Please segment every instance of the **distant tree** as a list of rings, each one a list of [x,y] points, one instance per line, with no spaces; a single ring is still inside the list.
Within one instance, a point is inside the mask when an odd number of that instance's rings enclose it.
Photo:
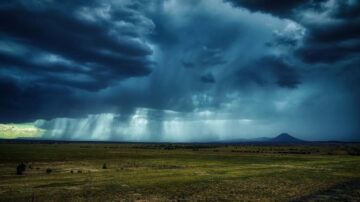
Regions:
[[[16,174],[18,175],[22,175],[26,168],[26,166],[23,162],[19,164],[16,169]]]

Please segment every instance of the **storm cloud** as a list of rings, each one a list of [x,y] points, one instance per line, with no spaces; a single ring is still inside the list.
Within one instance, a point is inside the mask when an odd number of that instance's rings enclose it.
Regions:
[[[23,1],[2,2],[0,7],[1,39],[0,55],[1,63],[1,76],[6,78],[6,85],[2,86],[2,91],[7,91],[8,86],[13,86],[12,96],[2,96],[4,104],[1,108],[8,113],[2,113],[1,120],[10,121],[24,120],[24,115],[30,119],[39,118],[52,118],[68,114],[46,113],[48,107],[52,109],[57,106],[60,110],[49,110],[55,112],[68,111],[70,116],[74,110],[66,110],[74,100],[85,101],[75,94],[86,92],[97,92],[125,79],[144,76],[151,74],[153,62],[150,58],[152,51],[144,36],[151,32],[154,26],[150,20],[134,10],[123,5],[108,5],[95,2],[62,5],[57,2]],[[23,103],[20,108],[11,105],[14,101]],[[34,113],[28,112],[34,109]]]
[[[0,123],[37,121],[38,126],[47,130],[43,138],[143,141],[205,141],[270,136],[284,131],[306,139],[328,139],[351,140],[359,139],[360,108],[357,104],[360,94],[356,87],[360,85],[359,65],[360,37],[360,2],[355,0],[287,1],[277,1],[270,4],[264,0],[247,1],[237,0],[198,0],[120,1],[104,0],[80,1],[64,3],[59,1],[25,1],[19,0],[0,2]]]

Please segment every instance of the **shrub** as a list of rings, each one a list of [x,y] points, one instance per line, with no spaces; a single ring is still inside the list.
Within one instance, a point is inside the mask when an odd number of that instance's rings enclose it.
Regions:
[[[102,168],[105,169],[107,169],[107,167],[106,163],[104,163]]]
[[[16,174],[18,175],[22,175],[26,168],[26,166],[23,162],[19,164],[16,169]]]
[[[49,174],[53,171],[52,170],[51,168],[47,168],[46,171],[47,174]]]

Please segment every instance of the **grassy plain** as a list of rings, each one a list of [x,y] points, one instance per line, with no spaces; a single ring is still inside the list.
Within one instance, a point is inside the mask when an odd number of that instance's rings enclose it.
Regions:
[[[343,189],[352,188],[344,191],[343,198],[349,201],[360,201],[360,189],[357,185],[360,178],[360,156],[353,155],[355,151],[359,151],[360,145],[329,145],[315,146],[311,145],[299,146],[256,146],[246,145],[240,146],[206,145],[126,144],[82,144],[0,144],[0,201],[155,201],[274,201],[311,200],[313,195],[325,201],[336,199],[335,194],[320,194],[339,186]],[[27,167],[23,175],[16,175],[16,166],[21,162],[25,162]],[[355,181],[356,186],[344,186]],[[45,172],[50,167],[51,173]],[[102,168],[106,163],[106,169]]]

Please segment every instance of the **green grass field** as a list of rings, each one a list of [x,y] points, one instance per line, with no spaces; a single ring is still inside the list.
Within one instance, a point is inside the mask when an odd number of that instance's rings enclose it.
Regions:
[[[342,197],[350,201],[360,201],[360,186],[349,186],[352,190],[347,190],[346,183],[359,182],[360,176],[360,156],[350,155],[352,150],[359,151],[359,145],[293,146],[233,146],[199,147],[188,145],[151,145],[129,144],[0,144],[0,201],[274,201],[311,200],[313,196],[326,201],[337,199],[337,192],[328,191],[341,185]],[[25,162],[27,167],[23,175],[16,175],[16,166],[21,162]],[[48,168],[52,169],[52,173],[45,173]],[[107,168],[103,169],[105,163]]]

